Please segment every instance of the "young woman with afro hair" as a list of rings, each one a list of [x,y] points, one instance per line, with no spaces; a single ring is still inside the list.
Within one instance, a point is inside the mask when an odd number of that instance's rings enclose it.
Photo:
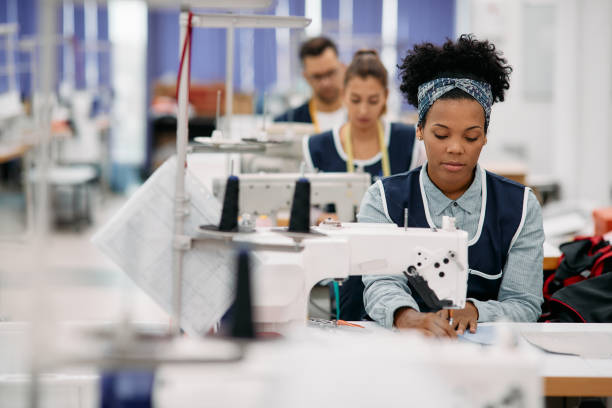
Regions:
[[[359,222],[389,222],[404,226],[404,210],[408,210],[408,227],[440,228],[443,216],[454,216],[457,228],[468,232],[468,286],[466,307],[461,310],[431,312],[401,276],[364,276],[364,303],[368,315],[386,327],[415,328],[427,335],[452,338],[466,330],[476,331],[477,323],[505,319],[515,321],[536,321],[541,312],[542,294],[543,227],[540,205],[529,188],[482,169],[478,163],[481,150],[486,144],[492,103],[504,100],[504,93],[509,87],[510,66],[491,42],[478,40],[471,35],[463,35],[456,41],[449,40],[441,46],[425,43],[417,45],[408,52],[401,65],[401,90],[408,101],[418,109],[417,138],[424,142],[428,162],[421,167],[380,180],[369,189],[362,202],[358,218]]]

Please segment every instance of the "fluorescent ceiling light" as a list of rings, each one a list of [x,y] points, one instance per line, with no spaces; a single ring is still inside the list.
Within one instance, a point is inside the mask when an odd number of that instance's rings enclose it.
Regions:
[[[225,28],[229,27],[240,28],[305,28],[312,20],[304,17],[282,16],[258,15],[236,14],[210,14],[194,14],[192,18],[192,24],[197,27],[206,27]],[[186,23],[187,15],[185,14],[181,17],[182,22]]]

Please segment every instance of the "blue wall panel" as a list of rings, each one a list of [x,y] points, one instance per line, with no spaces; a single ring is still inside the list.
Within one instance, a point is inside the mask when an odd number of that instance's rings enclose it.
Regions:
[[[324,35],[332,37],[338,34],[339,30],[339,0],[323,0],[322,3],[322,32]]]
[[[5,23],[9,22],[9,1],[11,0],[0,0],[0,23]]]
[[[17,2],[17,12],[19,27],[20,38],[33,36],[37,34],[38,16],[38,0],[21,0]],[[25,72],[21,72],[19,76],[19,83],[22,97],[28,99],[29,99],[32,92],[32,76],[28,68]],[[20,53],[19,57],[19,61],[22,66],[27,64],[29,68],[31,54]]]
[[[225,81],[226,51],[226,30],[218,28],[195,28],[193,32],[191,75],[193,81],[203,82],[214,81],[214,82]],[[234,42],[236,49],[238,48],[237,33],[236,31],[234,37]]]
[[[276,29],[254,29],[254,57],[255,63],[254,76],[255,90],[259,93],[263,93],[276,83],[277,74],[276,67],[277,54],[276,37]],[[303,6],[303,2],[289,2],[289,10],[290,14],[295,13],[299,13]],[[260,13],[274,15],[275,9],[273,8]],[[300,14],[303,15],[303,8]]]
[[[0,23],[7,23],[11,21],[9,21],[8,4],[8,0],[0,0]],[[4,74],[0,74],[0,93],[6,92],[8,89],[8,82],[7,78]],[[0,53],[0,66],[5,66],[7,57],[6,51],[4,49],[4,43],[2,46]]]
[[[37,12],[38,0],[0,0],[0,23],[16,22],[19,26],[18,39],[36,34],[37,20],[38,17]],[[15,58],[17,65],[21,68],[21,72],[18,73],[17,84],[22,95],[27,97],[30,92],[31,85],[30,83],[31,79],[29,71],[29,56],[21,52],[17,52]],[[0,79],[0,92],[5,92],[8,88],[8,83],[5,76]],[[4,64],[5,53],[3,51],[0,56],[0,63]]]
[[[112,73],[111,72],[112,67],[111,64],[111,49],[100,52],[98,55],[99,67],[98,76],[100,85],[105,86],[110,86]],[[105,42],[109,40],[108,10],[105,6],[100,6],[98,9],[98,39]]]
[[[168,74],[176,75],[178,68],[179,42],[179,34],[178,11],[167,11],[155,11],[149,12],[148,19],[148,29],[147,68],[150,74],[149,79],[156,79]]]
[[[86,55],[84,47],[85,33],[84,8],[82,5],[74,5],[74,38],[73,47],[75,59],[75,65],[74,69],[75,79],[74,77],[76,89],[83,89],[86,87],[85,60]]]
[[[425,2],[417,0],[402,0],[398,2],[398,29],[397,36],[398,64],[400,64],[406,54],[415,44],[425,42],[431,42],[438,45],[442,44],[447,38],[453,38],[454,32],[455,0],[429,0]],[[415,109],[403,101],[402,109]]]
[[[18,0],[17,3],[17,10],[18,20],[20,28],[20,35],[27,35],[27,36],[36,34],[37,30],[38,22],[38,0]]]
[[[323,0],[322,3],[322,20],[328,20],[337,21],[339,18],[339,0]]]
[[[398,45],[399,53],[402,57],[407,50],[417,43],[427,41],[436,44],[440,44],[444,42],[447,37],[452,38],[454,34],[455,0],[429,0],[425,2],[418,0],[403,0],[398,2]]]
[[[276,71],[276,43],[275,30],[271,29],[261,29],[259,30],[255,30],[255,53],[255,89],[259,92],[263,92],[269,89],[276,81],[277,72]]]
[[[289,15],[296,16],[304,16],[305,10],[305,0],[288,0],[289,2]],[[324,3],[331,0],[322,0],[323,4]],[[284,1],[282,0],[277,0],[280,1]],[[336,0],[332,0],[330,1],[334,1]]]
[[[150,81],[154,81],[162,77],[176,78],[179,65],[179,11],[154,10],[149,12],[148,23],[148,68]],[[194,28],[193,32],[191,76],[193,82],[225,81],[225,64],[226,34],[224,29]],[[239,45],[236,40],[235,60],[239,55]],[[239,67],[237,60],[234,68],[236,72]],[[237,30],[235,36],[237,39]]]
[[[353,22],[352,26],[354,34],[369,34],[380,35],[381,31],[382,15],[382,0],[353,0]]]

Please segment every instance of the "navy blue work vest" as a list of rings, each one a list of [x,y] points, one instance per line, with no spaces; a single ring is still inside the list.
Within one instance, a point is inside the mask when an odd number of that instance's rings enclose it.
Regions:
[[[481,215],[484,211],[484,220],[481,220],[482,226],[468,243],[468,261],[470,272],[468,279],[467,297],[484,301],[497,299],[503,272],[509,250],[523,223],[523,211],[527,201],[526,189],[523,185],[486,171],[481,175],[485,182],[482,189],[482,196],[487,198],[482,202]],[[388,215],[399,226],[404,226],[404,208],[408,208],[408,227],[434,228],[428,221],[421,191],[421,183],[420,179],[421,167],[411,171],[386,178],[382,180]],[[420,307],[424,305],[415,292],[414,296]]]
[[[294,109],[290,109],[284,113],[278,116],[273,120],[276,122],[297,122],[312,123],[312,120],[309,109],[309,101],[300,106]]]
[[[338,141],[334,140],[334,131],[330,130],[319,134],[310,136],[307,141],[307,146],[313,166],[323,172],[346,172],[346,162],[340,155],[338,151],[342,146],[337,146]],[[400,123],[391,123],[390,128],[390,139],[387,147],[389,156],[391,175],[408,171],[410,168],[413,155],[413,150],[415,139],[415,132],[414,127]],[[380,159],[374,163],[364,166],[364,170],[372,175],[372,183],[383,176],[382,171],[382,160]]]

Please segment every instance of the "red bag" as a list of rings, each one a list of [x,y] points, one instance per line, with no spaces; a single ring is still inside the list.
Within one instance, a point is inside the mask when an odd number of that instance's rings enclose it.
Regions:
[[[590,315],[591,309],[598,309],[597,301],[594,296],[592,306],[587,299],[581,299],[587,292],[576,286],[576,291],[567,289],[554,296],[557,292],[572,285],[599,277],[607,272],[612,271],[612,245],[601,236],[577,237],[573,241],[561,245],[560,249],[563,254],[560,260],[558,268],[545,279],[543,290],[544,298],[543,313],[540,320],[555,320],[555,316],[550,313],[566,310],[576,317],[576,321],[588,321],[584,316]],[[609,292],[608,279],[597,279],[596,283],[588,285],[590,291],[598,291],[603,295],[598,297],[606,298]]]

